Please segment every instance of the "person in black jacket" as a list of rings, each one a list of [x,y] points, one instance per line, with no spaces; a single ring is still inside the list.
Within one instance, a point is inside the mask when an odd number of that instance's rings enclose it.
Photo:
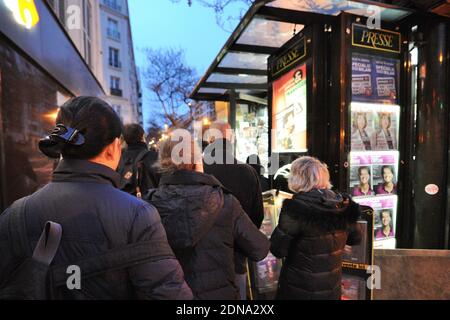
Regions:
[[[211,143],[206,148],[204,154],[204,171],[218,179],[224,187],[230,191],[239,201],[242,207],[257,228],[260,229],[264,216],[264,212],[261,187],[259,181],[257,173],[250,165],[239,162],[234,156],[232,142],[232,133],[230,124],[218,121],[212,124],[209,130],[210,139]],[[236,274],[236,281],[239,287],[242,301],[246,299],[246,258],[236,252],[235,262]]]
[[[269,241],[254,225],[242,208],[237,199],[226,190],[216,178],[202,172],[201,152],[193,141],[185,143],[192,145],[191,150],[186,146],[183,151],[183,155],[193,154],[181,162],[173,158],[179,141],[166,140],[160,148],[160,156],[161,170],[164,172],[158,189],[150,191],[146,199],[160,211],[163,224],[166,230],[169,243],[183,268],[187,282],[191,288],[196,299],[207,300],[230,300],[239,299],[239,291],[234,282],[235,278],[234,261],[233,255],[235,251],[240,253],[254,261],[260,261],[267,256],[269,249]],[[190,161],[195,158],[197,153],[199,161]]]
[[[56,120],[57,125],[54,131],[39,144],[41,151],[51,158],[62,157],[50,183],[27,198],[23,210],[18,210],[14,204],[0,216],[0,284],[10,277],[15,269],[25,258],[30,256],[47,221],[52,221],[62,225],[62,239],[53,263],[55,279],[61,279],[61,275],[55,270],[62,270],[63,283],[53,282],[51,299],[192,299],[192,292],[184,280],[183,271],[169,246],[158,212],[153,206],[117,189],[119,177],[115,171],[121,155],[121,145],[120,138],[122,130],[120,119],[106,102],[94,97],[78,97],[70,100],[61,107]],[[26,234],[22,234],[23,246],[13,242],[9,225],[12,216],[20,213],[24,218]],[[66,273],[67,266],[81,265],[80,289],[69,290],[65,281],[71,275]],[[111,255],[105,259],[105,254]]]
[[[120,188],[121,190],[134,195],[138,193],[146,193],[149,189],[158,187],[160,175],[154,168],[155,163],[157,162],[158,156],[157,152],[154,150],[149,150],[145,141],[145,130],[138,124],[129,124],[124,126],[124,132],[123,134],[127,147],[122,150],[122,154],[117,171],[121,175]]]
[[[342,273],[341,264],[345,246],[358,244],[361,240],[361,231],[357,226],[356,222],[360,214],[360,207],[348,197],[337,194],[330,190],[329,173],[326,165],[315,158],[309,157],[302,157],[292,163],[289,181],[289,187],[295,194],[292,200],[284,200],[279,219],[279,224],[274,231],[271,238],[271,251],[277,258],[286,258],[280,274],[277,299],[297,300],[339,300],[341,296],[341,277]]]

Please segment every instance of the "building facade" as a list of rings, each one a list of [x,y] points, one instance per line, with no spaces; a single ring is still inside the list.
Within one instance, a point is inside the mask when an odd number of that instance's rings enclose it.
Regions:
[[[142,123],[142,106],[139,77],[135,62],[129,15],[128,0],[47,0],[87,64],[102,85],[106,95],[107,100],[125,123]]]

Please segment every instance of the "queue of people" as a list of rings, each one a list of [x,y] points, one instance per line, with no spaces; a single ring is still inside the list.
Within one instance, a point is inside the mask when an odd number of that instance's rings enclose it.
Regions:
[[[350,197],[331,191],[330,176],[326,165],[313,157],[301,157],[292,164],[288,184],[295,197],[283,203],[279,223],[270,241],[259,231],[264,215],[259,173],[249,164],[239,163],[230,152],[231,137],[229,125],[217,121],[211,126],[222,135],[213,136],[203,154],[194,143],[180,154],[177,149],[178,141],[166,140],[160,145],[158,157],[145,146],[143,129],[135,125],[123,127],[118,116],[106,102],[94,97],[78,97],[70,100],[61,107],[56,120],[57,126],[38,146],[49,158],[60,159],[51,182],[39,190],[15,203],[0,216],[0,299],[15,286],[20,286],[22,273],[17,272],[28,258],[35,257],[46,222],[51,221],[61,226],[62,234],[50,271],[73,265],[90,270],[79,289],[69,288],[65,282],[49,282],[48,299],[212,299],[231,300],[246,299],[246,260],[261,261],[270,251],[279,258],[285,258],[279,281],[277,299],[340,299],[341,273],[340,267],[345,245],[357,245],[362,235],[355,222],[360,213],[359,207]],[[123,138],[128,146],[122,151]],[[211,158],[225,161],[210,162]],[[182,160],[173,158],[177,153]],[[13,231],[11,226],[21,226]]]

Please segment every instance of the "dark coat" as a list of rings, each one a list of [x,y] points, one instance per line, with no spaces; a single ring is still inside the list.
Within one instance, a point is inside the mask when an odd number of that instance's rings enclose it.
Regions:
[[[204,169],[205,173],[210,174],[217,178],[225,188],[231,192],[239,201],[242,207],[257,228],[259,229],[264,218],[264,212],[261,187],[257,173],[250,165],[242,163],[235,159],[232,152],[232,146],[227,140],[218,140],[210,145],[205,149],[205,156]],[[245,266],[246,262],[244,257],[238,255],[236,258],[236,272],[243,275],[246,271]],[[212,159],[221,160],[221,163],[208,163],[208,157]]]
[[[234,260],[233,255],[235,250],[255,261],[260,261],[267,256],[269,249],[269,241],[253,224],[245,213],[237,200],[223,188],[221,184],[212,176],[192,171],[180,170],[171,175],[163,176],[158,189],[150,191],[146,198],[157,208],[160,213],[163,224],[166,230],[169,243],[183,268],[187,282],[193,291],[195,298],[211,300],[224,299],[238,299],[238,289],[234,283],[235,279]]]
[[[307,193],[300,193],[295,195],[292,200],[285,200],[280,215],[279,225],[274,231],[271,238],[271,251],[277,258],[286,258],[281,271],[277,299],[325,300],[332,299],[340,299],[341,295],[342,256],[345,245],[355,245],[361,241],[361,232],[357,226],[356,222],[360,214],[360,206],[348,198],[327,190],[314,190]]]
[[[166,244],[170,254],[157,260],[146,260],[122,269],[112,270],[84,280],[82,269],[81,290],[68,290],[65,285],[56,288],[57,299],[191,299],[193,294],[184,280],[182,269],[167,244],[167,238],[158,213],[154,207],[116,188],[119,178],[117,173],[105,166],[81,160],[62,160],[53,174],[53,181],[29,197],[26,203],[25,212],[26,229],[29,241],[30,251],[36,244],[46,222],[51,221],[61,224],[63,230],[61,243],[54,260],[54,266],[76,265],[83,259],[98,256],[108,251],[128,245],[135,245],[148,242]],[[0,283],[8,277],[28,253],[14,251],[8,231],[8,224],[13,210],[7,209],[0,217]],[[148,243],[148,250],[153,250],[152,243]]]

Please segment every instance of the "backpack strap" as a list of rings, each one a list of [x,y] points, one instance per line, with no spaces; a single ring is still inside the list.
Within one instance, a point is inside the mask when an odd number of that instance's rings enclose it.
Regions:
[[[142,179],[141,177],[142,175],[140,171],[141,170],[141,166],[139,164],[145,157],[148,153],[149,151],[145,149],[146,150],[142,150],[137,156],[135,160],[134,165],[136,169],[136,196],[141,199],[142,197],[142,191],[141,189]]]
[[[138,154],[136,158],[135,163],[136,164],[144,159],[145,157],[149,152],[149,150],[145,149],[143,150]]]
[[[153,197],[153,195],[159,190],[156,188],[155,188],[148,190],[148,191],[144,197],[144,200],[149,201],[151,201]]]
[[[86,279],[100,275],[110,271],[126,269],[143,263],[162,260],[164,259],[175,258],[172,250],[166,241],[158,241],[150,240],[135,243],[116,248],[95,256],[76,261],[72,263],[80,268],[82,274],[82,278]],[[67,277],[67,267],[71,264],[52,267],[52,280],[55,288],[66,285]]]
[[[34,250],[33,255],[33,259],[47,265],[50,265],[54,258],[58,249],[61,240],[62,234],[62,228],[59,224],[52,222],[47,222],[39,240]]]

